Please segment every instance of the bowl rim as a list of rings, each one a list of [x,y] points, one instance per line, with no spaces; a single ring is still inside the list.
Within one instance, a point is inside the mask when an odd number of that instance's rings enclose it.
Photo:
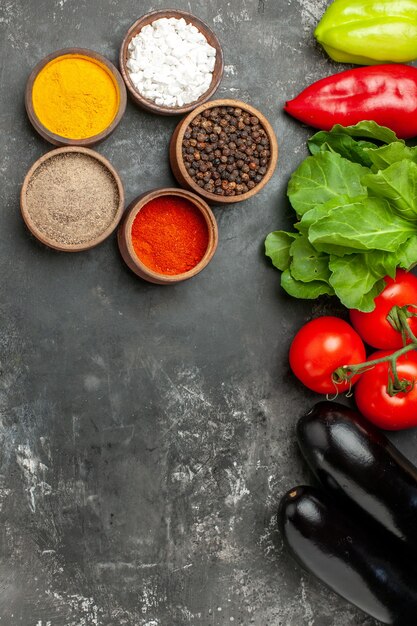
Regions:
[[[202,104],[191,112],[179,122],[172,137],[175,141],[174,149],[176,161],[181,174],[185,180],[187,185],[195,192],[214,204],[223,203],[231,204],[243,201],[253,196],[261,190],[269,181],[275,170],[278,159],[278,142],[274,131],[269,121],[259,110],[243,101],[235,99],[226,98],[208,101]],[[189,174],[185,166],[182,155],[182,146],[186,129],[194,118],[209,108],[221,107],[223,106],[237,108],[247,111],[259,119],[260,123],[266,132],[270,143],[270,157],[266,172],[261,182],[257,184],[254,188],[238,196],[222,196],[209,192],[198,186]]]
[[[129,28],[121,44],[119,55],[119,63],[120,71],[129,92],[136,104],[151,112],[164,115],[182,115],[191,111],[212,97],[215,92],[218,88],[222,79],[224,71],[224,55],[222,47],[216,34],[203,20],[189,12],[174,8],[170,9],[154,10],[147,13],[138,18]],[[169,107],[157,105],[153,101],[146,98],[139,93],[132,82],[126,66],[126,62],[128,47],[132,38],[141,31],[145,25],[163,17],[174,17],[183,18],[197,27],[200,32],[202,32],[207,40],[207,34],[212,40],[211,44],[216,50],[216,63],[211,83],[208,89],[195,101],[187,104],[181,107]]]
[[[117,67],[109,60],[98,52],[86,48],[76,47],[67,47],[50,53],[39,61],[32,70],[27,80],[25,92],[25,106],[27,114],[31,123],[37,132],[46,140],[56,146],[74,146],[87,147],[101,142],[113,132],[120,122],[126,110],[127,100],[126,85]],[[40,120],[36,114],[34,109],[32,95],[34,83],[38,75],[48,63],[60,57],[69,56],[75,56],[79,55],[105,66],[108,71],[112,76],[119,93],[119,103],[117,112],[113,120],[104,130],[97,134],[83,139],[74,139],[61,136],[49,130]]]
[[[47,246],[58,251],[69,252],[77,252],[87,250],[96,246],[105,240],[117,227],[124,212],[125,195],[122,181],[119,174],[109,161],[103,156],[97,152],[88,148],[81,146],[66,146],[51,150],[36,160],[26,174],[20,193],[20,208],[23,219],[27,227],[34,237]],[[119,196],[119,201],[117,210],[112,220],[102,233],[90,241],[78,244],[62,244],[45,235],[33,222],[28,210],[26,198],[28,186],[34,174],[41,165],[50,159],[65,153],[80,153],[91,157],[98,161],[110,172],[117,187]]]
[[[119,234],[125,241],[130,258],[140,273],[145,275],[157,281],[162,281],[166,284],[175,283],[185,280],[194,276],[203,270],[208,264],[212,258],[217,248],[218,242],[218,228],[216,219],[211,209],[204,199],[190,191],[176,187],[164,187],[150,190],[139,195],[131,202],[126,211],[125,218],[121,223],[119,227]],[[173,196],[171,195],[188,199],[200,212],[204,216],[206,223],[209,237],[206,250],[201,260],[191,269],[186,272],[172,275],[156,272],[142,262],[137,255],[132,244],[131,233],[133,223],[140,210],[153,199],[165,196]]]

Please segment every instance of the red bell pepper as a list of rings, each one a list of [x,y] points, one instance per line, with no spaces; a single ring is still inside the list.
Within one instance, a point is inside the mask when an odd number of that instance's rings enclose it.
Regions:
[[[399,138],[408,138],[417,136],[417,67],[400,64],[385,64],[348,70],[319,80],[308,87],[292,100],[286,102],[284,110],[297,119],[313,127],[329,131],[335,123],[346,126],[353,125],[363,120],[372,120],[383,126],[391,128]]]

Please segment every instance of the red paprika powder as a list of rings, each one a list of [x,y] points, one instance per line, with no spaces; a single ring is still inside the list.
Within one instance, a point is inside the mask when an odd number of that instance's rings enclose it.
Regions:
[[[194,268],[202,259],[207,249],[209,238],[208,226],[204,217],[198,209],[188,200],[179,196],[167,195],[152,200],[141,208],[134,220],[131,231],[133,248],[140,261],[150,269],[161,274],[174,275],[186,272]]]

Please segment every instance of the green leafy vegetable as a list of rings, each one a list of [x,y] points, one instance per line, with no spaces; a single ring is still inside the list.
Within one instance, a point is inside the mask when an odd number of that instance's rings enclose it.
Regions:
[[[314,205],[318,205],[341,195],[345,195],[351,198],[367,193],[361,182],[362,176],[370,170],[343,158],[338,153],[328,152],[320,152],[314,156],[308,157],[294,173],[290,179],[287,192],[291,203],[297,214],[301,216]]]
[[[385,169],[379,171],[368,175],[363,178],[363,182],[373,194],[381,198],[387,198],[392,206],[396,209],[401,216],[407,219],[417,221],[417,164],[409,160],[402,160],[391,165]]]
[[[415,266],[417,263],[417,234],[409,239],[401,249],[397,252],[398,260],[397,265],[402,268],[408,270]]]
[[[305,236],[300,236],[291,244],[290,252],[292,259],[290,266],[291,274],[293,278],[307,283],[317,280],[328,282],[330,277],[329,262],[329,258],[327,254],[320,253],[313,247]]]
[[[334,289],[328,284],[321,281],[314,281],[310,282],[296,281],[288,269],[281,274],[281,285],[288,294],[294,297],[304,299],[315,299],[321,295],[334,295]]]
[[[298,236],[297,233],[289,233],[281,231],[270,232],[265,241],[265,252],[266,256],[270,257],[274,266],[282,271],[286,270],[290,265],[291,260],[290,251],[291,245]]]
[[[391,129],[378,125],[375,121],[366,120],[360,122],[355,125],[345,127],[339,124],[334,125],[331,131],[328,131],[332,134],[341,134],[360,139],[369,139],[373,142],[379,142],[389,144],[393,142],[404,143],[404,141],[397,138],[396,134]]]
[[[353,254],[342,257],[336,257],[332,256],[329,263],[329,268],[331,272],[330,282],[342,303],[347,307],[357,309],[364,311],[371,311],[374,307],[374,299],[383,289],[385,284],[383,278],[388,273],[383,269],[380,271],[372,265],[371,259],[372,255],[366,254]]]
[[[417,147],[407,147],[391,130],[366,121],[351,127],[334,126],[330,132],[319,131],[307,142],[312,155],[302,162],[289,181],[287,193],[296,214],[295,232],[274,231],[266,237],[265,250],[275,266],[282,271],[281,285],[291,296],[312,299],[322,295],[336,295],[345,306],[365,311],[373,310],[375,297],[384,289],[384,276],[394,277],[398,266],[407,270],[417,264]]]
[[[371,169],[376,171],[384,169],[395,163],[400,162],[404,160],[408,160],[417,162],[417,147],[409,147],[397,140],[396,142],[370,150],[364,149],[373,167]]]
[[[396,213],[388,201],[381,198],[366,197],[361,202],[354,202],[330,211],[328,215],[312,224],[308,232],[309,241],[318,249],[327,252],[326,244],[342,246],[346,248],[346,253],[353,251],[380,250],[394,252],[412,235],[416,232],[416,228],[413,224],[402,218]]]

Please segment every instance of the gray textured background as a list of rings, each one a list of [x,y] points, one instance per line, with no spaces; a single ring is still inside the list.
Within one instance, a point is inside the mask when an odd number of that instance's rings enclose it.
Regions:
[[[219,250],[208,268],[192,281],[170,288],[148,285],[137,278],[121,263],[114,236],[91,252],[68,255],[42,248],[27,232],[19,215],[19,190],[28,167],[51,146],[37,137],[26,118],[23,101],[25,83],[32,67],[47,53],[72,45],[90,47],[116,61],[120,43],[129,25],[145,11],[166,6],[162,0],[150,4],[135,0],[0,0],[1,63],[0,154],[2,210],[0,234],[0,372],[0,626],[53,626],[370,626],[375,623],[342,602],[297,568],[283,550],[273,524],[277,501],[284,490],[307,478],[294,443],[294,421],[318,398],[298,385],[288,371],[287,350],[296,329],[310,317],[337,310],[333,301],[314,303],[290,300],[279,289],[279,274],[263,259],[263,238],[272,229],[289,226],[292,218],[284,193],[289,175],[306,154],[305,142],[311,131],[282,114],[282,103],[312,81],[338,70],[314,43],[312,32],[327,3],[323,0],[178,0],[172,5],[195,13],[215,29],[225,49],[226,73],[217,95],[239,98],[259,107],[273,123],[280,145],[279,169],[261,194],[244,204],[215,209],[220,231]],[[129,103],[125,117],[114,135],[98,148],[121,173],[128,201],[149,188],[174,184],[167,162],[168,141],[177,121],[144,113]],[[396,436],[403,450],[416,461],[416,436],[414,432]]]

